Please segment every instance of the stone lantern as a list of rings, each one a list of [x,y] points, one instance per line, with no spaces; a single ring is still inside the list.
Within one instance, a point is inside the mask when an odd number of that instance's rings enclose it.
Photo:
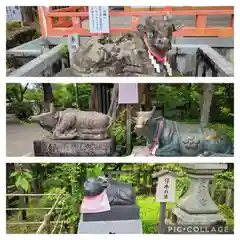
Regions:
[[[214,175],[221,172],[227,168],[227,164],[213,163],[195,163],[191,164],[180,164],[181,167],[183,167],[191,181],[191,185],[185,195],[178,200],[175,207],[172,210],[173,216],[176,220],[176,224],[187,225],[201,225],[210,226],[220,223],[226,223],[226,221],[222,215],[220,214],[220,210],[212,199],[209,192],[209,183],[211,179],[213,179]]]

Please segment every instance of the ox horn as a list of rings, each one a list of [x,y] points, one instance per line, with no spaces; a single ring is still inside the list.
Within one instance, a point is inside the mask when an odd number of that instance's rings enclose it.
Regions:
[[[153,106],[152,113],[154,113],[156,109],[156,106]]]

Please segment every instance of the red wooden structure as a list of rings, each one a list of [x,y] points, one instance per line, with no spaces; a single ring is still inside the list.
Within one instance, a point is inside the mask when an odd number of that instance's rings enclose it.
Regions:
[[[234,37],[234,8],[232,7],[167,7],[160,9],[153,10],[145,9],[143,10],[126,7],[124,11],[109,11],[110,21],[111,26],[111,17],[118,17],[131,16],[132,18],[131,26],[115,28],[110,26],[110,33],[129,32],[127,31],[135,30],[140,21],[140,17],[145,16],[158,16],[165,15],[167,11],[174,16],[196,16],[196,23],[194,27],[186,27],[174,33],[174,36],[179,37]],[[74,34],[79,34],[82,36],[89,36],[100,35],[90,33],[89,29],[83,28],[82,23],[89,18],[88,6],[73,6],[54,10],[53,7],[38,7],[39,16],[42,34],[42,36],[66,36]],[[231,24],[227,27],[207,27],[207,17],[212,15],[231,15]]]

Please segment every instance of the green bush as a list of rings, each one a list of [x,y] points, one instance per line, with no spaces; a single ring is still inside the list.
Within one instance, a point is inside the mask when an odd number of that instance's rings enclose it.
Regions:
[[[6,25],[6,30],[9,31],[10,31],[20,28],[21,26],[20,22],[16,21],[9,21],[11,22],[7,22]]]
[[[27,102],[14,102],[7,106],[7,113],[11,114],[15,114],[17,118],[23,120],[27,120],[29,116],[33,115],[32,107],[33,107],[31,103]]]

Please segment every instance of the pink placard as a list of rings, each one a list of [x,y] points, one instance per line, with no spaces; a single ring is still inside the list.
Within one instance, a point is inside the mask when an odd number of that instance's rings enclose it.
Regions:
[[[82,203],[80,207],[80,212],[83,213],[96,213],[108,211],[111,209],[106,191],[105,189],[102,193],[94,197],[87,197],[85,196],[82,201]]]
[[[138,84],[136,83],[120,83],[119,86],[119,95],[118,100],[119,104],[137,104],[139,102],[138,95]]]

